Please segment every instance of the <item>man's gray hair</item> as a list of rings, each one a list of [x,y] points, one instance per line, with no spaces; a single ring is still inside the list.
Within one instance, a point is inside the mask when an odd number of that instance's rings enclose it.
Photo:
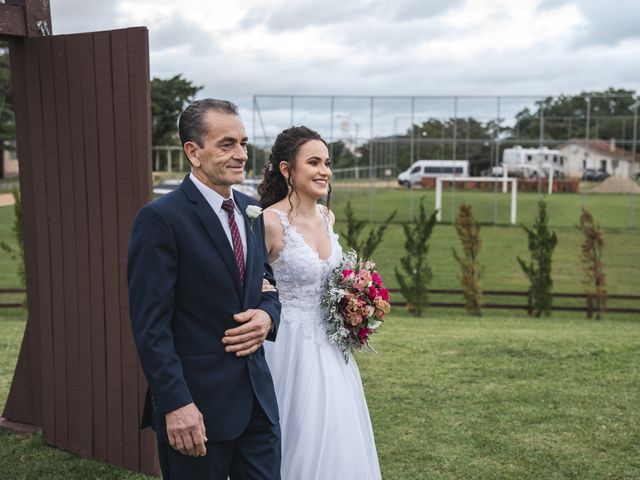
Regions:
[[[207,126],[204,119],[206,114],[209,110],[234,115],[238,115],[238,109],[236,105],[230,101],[207,98],[200,100],[194,101],[182,113],[179,120],[179,135],[182,145],[190,141],[195,143],[200,147],[204,146],[203,138],[207,130]]]

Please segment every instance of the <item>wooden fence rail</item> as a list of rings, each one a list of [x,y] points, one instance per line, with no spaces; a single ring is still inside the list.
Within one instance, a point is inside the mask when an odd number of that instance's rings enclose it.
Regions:
[[[5,296],[3,295],[20,294],[25,294],[26,290],[22,288],[4,288],[0,290],[0,295]],[[7,301],[2,301],[0,304],[0,308],[18,308],[23,306],[23,302]]]
[[[533,311],[531,300],[527,291],[515,291],[487,290],[483,292],[483,297],[525,297],[525,303],[501,303],[487,302],[482,304],[482,308],[487,309],[520,310],[525,310],[530,316]],[[552,311],[563,311],[586,312],[589,319],[597,312],[595,295],[584,293],[552,293],[552,298],[580,299],[584,300],[584,305],[552,305]],[[624,294],[609,294],[607,298],[607,302],[623,300],[627,301],[638,302],[638,308],[607,306],[604,312],[611,313],[623,313],[640,314],[640,296]],[[433,301],[428,301],[429,307],[438,308],[465,308],[465,302]],[[429,296],[456,295],[462,296],[463,292],[461,289],[428,289]],[[402,300],[393,300],[391,306],[406,306],[406,302]],[[400,289],[390,289],[391,294],[400,294]]]
[[[530,314],[532,313],[532,306],[527,292],[517,291],[488,290],[483,292],[483,296],[506,297],[526,297],[527,304],[517,303],[485,303],[481,306],[486,309],[525,310]],[[586,312],[589,318],[596,312],[594,295],[583,293],[552,293],[552,298],[562,298],[581,299],[585,300],[585,306],[554,305],[551,310],[564,311]],[[466,304],[459,302],[429,302],[429,306],[437,308],[464,308]],[[462,295],[462,290],[456,289],[428,289],[429,295]],[[640,301],[640,295],[611,294],[607,296],[607,301],[615,300]],[[605,311],[609,313],[640,313],[640,308],[616,307],[607,307]],[[0,289],[0,294],[24,294],[27,290],[19,288]],[[0,308],[15,308],[22,307],[23,303],[19,302],[0,302]],[[391,301],[392,306],[406,306],[406,301]],[[391,293],[400,294],[399,289],[390,289]]]

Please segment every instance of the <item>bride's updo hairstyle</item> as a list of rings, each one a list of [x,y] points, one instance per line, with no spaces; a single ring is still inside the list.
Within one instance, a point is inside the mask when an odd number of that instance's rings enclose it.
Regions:
[[[271,149],[268,162],[264,165],[263,180],[258,187],[261,206],[266,208],[287,197],[293,209],[291,198],[294,191],[294,181],[295,159],[301,147],[310,140],[319,140],[327,147],[327,142],[315,131],[305,126],[287,128],[278,135]],[[279,165],[283,160],[287,162],[289,174],[288,179],[284,177],[280,171]],[[331,190],[331,186],[329,184],[329,198]],[[326,205],[330,205],[328,197]]]

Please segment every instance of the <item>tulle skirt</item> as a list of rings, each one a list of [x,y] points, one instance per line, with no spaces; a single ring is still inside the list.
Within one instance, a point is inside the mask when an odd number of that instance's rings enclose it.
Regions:
[[[284,308],[276,342],[265,342],[266,356],[274,381],[281,421],[282,443],[282,480],[373,480],[381,478],[373,432],[358,367],[352,358],[347,365],[337,347],[329,342],[324,331],[320,318],[311,319],[305,318],[304,323],[290,321]],[[310,319],[316,325],[309,331]]]

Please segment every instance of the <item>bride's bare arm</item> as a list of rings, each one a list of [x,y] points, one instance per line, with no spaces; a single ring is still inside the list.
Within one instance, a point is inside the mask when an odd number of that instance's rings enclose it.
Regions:
[[[280,253],[284,247],[284,230],[279,218],[278,214],[272,211],[266,210],[263,214],[265,230],[265,242],[268,253],[268,259],[271,264],[279,257]]]

